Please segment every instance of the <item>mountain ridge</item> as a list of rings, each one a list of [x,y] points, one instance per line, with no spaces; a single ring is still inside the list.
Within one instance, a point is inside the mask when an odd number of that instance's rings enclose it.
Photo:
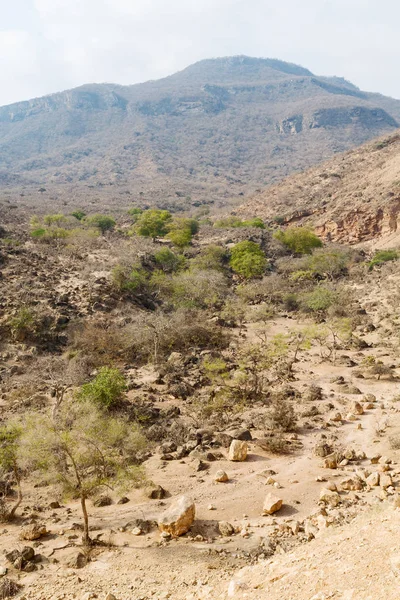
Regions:
[[[46,188],[41,197],[53,202],[96,203],[100,206],[125,206],[133,201],[189,209],[204,204],[233,205],[244,195],[252,194],[257,190],[380,135],[394,131],[400,122],[400,101],[360,90],[342,78],[317,76],[303,67],[275,59],[261,59],[240,56],[200,61],[166,78],[128,86],[116,84],[88,84],[39,98],[0,107],[0,191],[10,199],[16,199],[21,191],[34,199],[38,189]]]

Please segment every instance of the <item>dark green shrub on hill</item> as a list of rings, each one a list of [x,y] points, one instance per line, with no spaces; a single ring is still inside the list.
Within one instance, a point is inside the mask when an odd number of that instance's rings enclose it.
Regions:
[[[266,269],[268,262],[264,253],[259,245],[250,241],[242,241],[235,245],[231,250],[230,265],[233,271],[245,279],[249,279],[262,276]]]
[[[371,270],[376,266],[380,266],[386,262],[397,260],[399,257],[398,251],[389,249],[390,250],[383,250],[377,251],[372,259],[368,264],[369,270]]]
[[[321,239],[316,234],[306,227],[290,227],[285,230],[280,230],[274,234],[274,238],[279,241],[291,251],[296,254],[311,254],[315,248],[319,248],[323,246]]]

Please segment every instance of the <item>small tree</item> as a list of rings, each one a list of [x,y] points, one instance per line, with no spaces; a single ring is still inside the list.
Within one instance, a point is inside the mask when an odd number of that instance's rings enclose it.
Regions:
[[[17,497],[16,501],[10,510],[6,512],[6,520],[12,520],[15,516],[16,512],[22,501],[21,476],[21,471],[18,460],[18,452],[20,439],[22,431],[21,427],[19,425],[10,423],[0,427],[0,465],[4,473],[7,474],[11,473],[17,485]]]
[[[154,240],[158,237],[164,237],[168,232],[168,226],[172,218],[172,216],[170,212],[166,210],[154,209],[149,209],[140,214],[135,224],[134,230],[139,236],[150,237]]]
[[[291,251],[297,254],[312,254],[313,249],[322,247],[323,245],[322,241],[316,234],[306,227],[290,227],[284,231],[280,230],[274,234],[274,238],[278,240]]]
[[[175,253],[169,248],[163,248],[154,254],[154,258],[158,268],[159,268],[165,273],[173,273],[180,270],[184,266],[185,262],[185,257],[181,255]]]
[[[231,253],[230,264],[233,271],[246,279],[257,277],[261,277],[265,271],[267,264],[267,260],[264,253],[258,244],[250,241],[241,241],[232,248]]]
[[[104,408],[109,408],[117,401],[121,398],[126,388],[126,381],[119,369],[108,367],[102,367],[94,379],[90,382],[83,385],[78,393],[79,399],[92,402]]]
[[[205,271],[210,270],[214,270],[223,272],[226,268],[228,256],[227,250],[221,246],[210,244],[200,250],[200,253],[190,261],[190,268],[193,270],[201,270]]]
[[[83,211],[81,210],[77,210],[70,214],[74,217],[81,222],[86,215],[87,214]]]
[[[97,227],[101,232],[104,235],[106,231],[114,229],[116,222],[112,217],[105,215],[100,214],[96,214],[85,218],[85,223],[92,227]]]
[[[80,499],[84,526],[82,541],[86,544],[92,543],[89,533],[89,519],[86,500],[104,488],[113,489],[114,486],[135,485],[143,481],[143,471],[137,466],[137,453],[147,445],[145,439],[137,426],[133,426],[123,419],[111,418],[91,403],[71,403],[63,406],[55,420],[49,415],[32,415],[28,416],[20,447],[20,455],[30,469],[43,471],[50,480],[61,485],[65,494]]]

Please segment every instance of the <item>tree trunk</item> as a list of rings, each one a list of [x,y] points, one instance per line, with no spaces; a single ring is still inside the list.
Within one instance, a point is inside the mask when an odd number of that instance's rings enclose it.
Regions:
[[[83,543],[85,544],[89,544],[91,543],[91,539],[89,535],[89,526],[88,515],[86,505],[86,499],[85,495],[81,495],[81,506],[83,515],[84,525],[84,532],[82,538]]]
[[[8,516],[9,520],[13,520],[15,516],[16,512],[19,507],[21,503],[23,498],[22,493],[22,491],[19,478],[17,478],[17,483],[18,493],[17,500],[15,504],[11,510]]]

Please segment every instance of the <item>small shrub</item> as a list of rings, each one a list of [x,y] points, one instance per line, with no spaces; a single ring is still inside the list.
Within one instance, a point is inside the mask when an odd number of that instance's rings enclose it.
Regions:
[[[172,216],[170,212],[166,210],[154,209],[149,209],[140,214],[137,219],[134,230],[139,236],[150,237],[154,240],[158,237],[164,237],[168,232],[168,226],[172,220]]]
[[[308,293],[303,296],[302,300],[302,304],[305,309],[314,312],[323,312],[327,310],[334,302],[336,297],[334,292],[328,288],[317,286],[313,291]]]
[[[230,265],[234,272],[246,279],[249,279],[262,276],[266,269],[268,263],[264,253],[258,244],[250,241],[242,241],[234,246],[231,251]]]
[[[286,454],[289,450],[289,445],[287,441],[281,432],[268,432],[262,439],[260,445],[264,451],[269,452],[273,454]]]
[[[102,367],[99,371],[98,375],[90,382],[82,386],[78,394],[79,399],[92,402],[104,408],[109,408],[119,400],[121,399],[126,388],[126,381],[119,369],[107,367]]]
[[[391,449],[396,450],[400,450],[400,434],[398,434],[389,437],[389,441]]]
[[[185,257],[181,255],[174,253],[171,249],[167,248],[163,248],[154,254],[154,258],[157,266],[160,269],[165,273],[174,273],[180,270],[184,266],[185,262]]]
[[[142,215],[143,211],[144,210],[138,207],[133,207],[127,211],[130,216],[131,216],[134,223],[136,223],[139,218]]]
[[[114,229],[116,224],[115,220],[111,217],[106,215],[99,214],[95,214],[95,215],[85,218],[85,223],[91,227],[97,227],[103,235],[107,231]]]
[[[3,577],[0,582],[0,599],[5,599],[16,596],[20,591],[22,586],[16,582],[12,580],[7,577]]]
[[[71,216],[75,217],[78,221],[82,221],[86,215],[87,214],[83,211],[81,210],[77,210],[72,213],[71,212]]]
[[[271,429],[285,432],[292,431],[296,428],[297,418],[293,406],[285,397],[279,394],[273,399],[267,417],[267,421]]]
[[[380,266],[386,262],[397,260],[399,257],[398,251],[394,250],[380,250],[382,251],[377,251],[372,259],[368,264],[369,270],[373,270],[373,267]]]
[[[228,283],[223,274],[216,271],[195,271],[193,272],[185,272],[175,275],[172,280],[172,298],[175,305],[190,308],[209,308],[214,307],[220,304],[226,296],[228,291]]]
[[[239,218],[234,216],[230,216],[225,218],[218,220],[214,222],[214,228],[228,228],[251,227],[257,227],[265,230],[265,225],[262,219],[258,217],[243,221]]]
[[[319,237],[309,229],[305,227],[290,227],[284,231],[280,230],[274,234],[274,238],[279,241],[291,251],[297,254],[311,254],[314,249],[322,247],[323,243]]]
[[[191,270],[201,270],[205,271],[209,270],[224,271],[228,260],[228,254],[226,249],[221,246],[215,245],[209,245],[199,251],[201,252],[196,257],[191,260],[190,265]]]

